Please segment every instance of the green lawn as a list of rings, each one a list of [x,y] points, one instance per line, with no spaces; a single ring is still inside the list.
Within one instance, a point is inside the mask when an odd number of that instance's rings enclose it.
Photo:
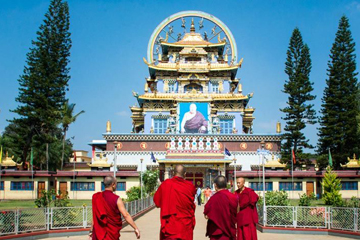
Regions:
[[[6,209],[25,208],[36,208],[35,203],[34,205],[34,200],[1,200],[0,203],[0,209]],[[74,206],[81,206],[84,204],[86,204],[86,206],[91,206],[91,200],[70,200],[71,204]]]
[[[311,201],[311,206],[320,206],[324,207],[326,206],[323,200],[321,199],[317,199],[319,200],[315,200]],[[293,206],[299,206],[299,199],[292,199],[294,200],[290,200],[290,205]]]

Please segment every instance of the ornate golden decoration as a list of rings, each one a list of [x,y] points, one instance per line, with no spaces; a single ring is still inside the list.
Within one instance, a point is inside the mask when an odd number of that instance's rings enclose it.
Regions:
[[[144,150],[147,149],[148,145],[146,142],[141,142],[140,144],[140,148]]]
[[[248,146],[247,147],[247,143],[243,142],[241,143],[240,144],[240,149],[242,150],[246,150]]]
[[[111,123],[108,119],[106,126],[106,133],[111,133]]]
[[[265,149],[270,150],[274,149],[273,148],[273,144],[271,143],[265,143]]]
[[[116,145],[118,150],[122,149],[123,145],[121,142],[118,142],[117,145]]]

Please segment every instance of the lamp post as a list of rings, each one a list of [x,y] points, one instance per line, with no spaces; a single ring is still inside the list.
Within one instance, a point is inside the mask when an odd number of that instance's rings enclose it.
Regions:
[[[234,162],[234,193],[236,190],[236,160],[235,156],[233,160]]]
[[[141,187],[141,198],[140,199],[144,198],[143,197],[143,186],[142,173],[143,169],[142,168],[143,159],[142,158],[140,159],[141,165],[141,170],[140,175],[141,185],[140,183]]]
[[[266,209],[265,192],[265,169],[264,156],[266,153],[267,155],[269,151],[264,149],[265,143],[266,142],[262,141],[260,143],[261,148],[257,150],[257,151],[260,156],[262,165],[263,177],[263,187],[262,191],[263,201],[263,223],[265,227],[266,219]]]

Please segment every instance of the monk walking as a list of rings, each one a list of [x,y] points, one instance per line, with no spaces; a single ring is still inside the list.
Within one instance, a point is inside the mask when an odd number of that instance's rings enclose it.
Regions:
[[[236,240],[236,218],[238,203],[237,197],[226,189],[227,185],[226,177],[219,175],[214,180],[215,189],[216,193],[211,197],[205,206],[204,213],[205,218],[208,219],[206,235],[212,240]]]
[[[130,215],[125,208],[121,198],[113,193],[116,190],[117,182],[115,178],[111,176],[106,176],[104,179],[105,190],[102,192],[95,193],[92,198],[92,204],[93,218],[92,227],[88,236],[94,240],[119,240],[120,236],[120,231],[122,227],[122,223],[121,214],[124,218],[134,230],[138,240],[140,237],[140,232]]]
[[[194,186],[191,182],[184,180],[185,172],[185,167],[182,165],[176,165],[174,171],[175,176],[173,178],[165,180],[159,187],[154,196],[154,202],[157,208],[161,208],[160,215],[161,221],[160,240],[193,240],[193,232],[195,225],[195,205],[194,200],[196,191]]]
[[[238,234],[237,240],[257,240],[256,222],[258,224],[258,215],[256,207],[256,204],[259,198],[257,194],[255,193],[253,189],[245,187],[245,178],[237,178],[237,185],[238,189],[235,194],[238,196],[239,202],[239,206],[240,210],[237,215],[237,226]]]

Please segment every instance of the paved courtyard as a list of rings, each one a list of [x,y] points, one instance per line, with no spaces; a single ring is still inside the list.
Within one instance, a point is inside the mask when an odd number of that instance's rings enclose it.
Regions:
[[[160,225],[159,216],[160,214],[159,209],[155,209],[136,220],[136,223],[139,228],[141,232],[141,239],[148,240],[159,240],[159,233]],[[258,239],[261,240],[275,239],[278,240],[310,240],[314,239],[319,240],[335,240],[348,239],[350,238],[337,237],[333,236],[321,235],[311,235],[289,234],[284,234],[264,233],[258,232]],[[205,237],[206,225],[206,221],[203,216],[203,204],[201,207],[197,207],[196,212],[196,225],[194,233],[194,240],[209,239]],[[128,226],[121,230],[121,239],[130,240],[135,240],[136,238],[134,233],[131,227]],[[88,240],[88,237],[84,236],[76,236],[72,237],[67,237],[51,238],[57,240]]]

